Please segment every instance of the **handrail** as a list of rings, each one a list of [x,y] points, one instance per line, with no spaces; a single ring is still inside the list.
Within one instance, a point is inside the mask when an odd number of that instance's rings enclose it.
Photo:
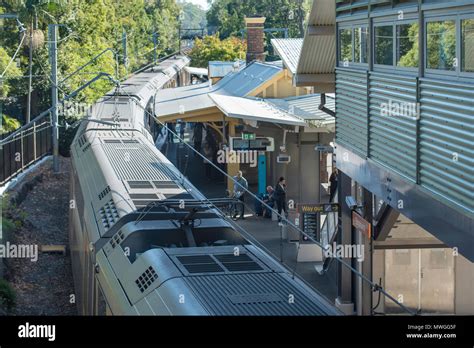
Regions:
[[[7,137],[1,140],[0,141],[0,146],[2,146],[7,143],[13,138],[14,138],[16,134],[26,129],[30,126],[33,125],[42,118],[49,114],[52,110],[52,108],[49,109],[41,113],[36,117],[26,124],[17,129]]]

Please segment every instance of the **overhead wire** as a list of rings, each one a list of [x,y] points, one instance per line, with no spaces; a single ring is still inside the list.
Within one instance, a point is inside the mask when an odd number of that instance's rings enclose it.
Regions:
[[[20,42],[14,54],[10,60],[6,67],[0,76],[0,79],[3,79],[4,76],[8,70],[11,64],[16,58],[21,48],[26,37],[26,31],[24,31]]]

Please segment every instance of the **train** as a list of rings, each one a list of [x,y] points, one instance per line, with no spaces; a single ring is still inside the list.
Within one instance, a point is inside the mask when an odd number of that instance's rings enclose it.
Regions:
[[[189,57],[176,55],[136,74],[108,93],[92,106],[88,117],[81,122],[71,146],[71,160],[72,164],[70,185],[71,205],[69,220],[69,235],[76,303],[80,315],[161,315],[226,316],[288,316],[339,315],[339,311],[332,304],[284,267],[275,259],[235,229],[230,221],[156,148],[152,134],[155,93],[162,88],[182,86],[190,83],[184,67],[189,65]]]

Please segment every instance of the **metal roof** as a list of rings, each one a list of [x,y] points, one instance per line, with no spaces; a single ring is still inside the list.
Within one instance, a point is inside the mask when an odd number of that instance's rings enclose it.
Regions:
[[[306,121],[308,125],[318,128],[325,128],[326,131],[335,132],[335,118],[327,113],[319,109],[319,106],[321,102],[321,98],[320,94],[312,94],[310,95],[293,97],[282,99],[266,99],[265,101],[284,111],[296,116]],[[326,100],[325,107],[335,112],[335,94],[326,94]]]
[[[150,67],[131,76],[120,85],[120,94],[137,96],[147,102],[150,97],[154,94],[157,89],[160,89],[173,78],[191,61],[187,56],[175,56],[162,62],[157,66]],[[109,96],[115,94],[115,89],[113,89],[106,94]]]
[[[238,69],[242,67],[247,63],[243,60],[239,60],[235,61],[226,62],[222,61],[210,61],[209,64],[209,78],[223,77],[232,72],[235,70],[235,66],[237,66],[237,70]]]
[[[243,97],[248,95],[261,85],[271,79],[283,69],[273,65],[259,62],[254,62],[237,72],[233,72],[229,74],[213,86],[206,83],[178,88],[160,90],[156,96],[156,103],[155,107],[157,116],[161,117],[209,108],[215,106],[215,103],[209,98],[208,93],[223,95],[227,95]]]
[[[290,38],[286,39],[272,39],[271,42],[276,52],[283,60],[284,64],[291,73],[295,74],[297,70],[298,63],[300,56],[303,43],[303,39],[299,38]]]
[[[266,273],[240,274],[207,276],[187,277],[186,281],[194,291],[206,309],[213,315],[235,315],[239,316],[246,315],[283,315],[287,316],[304,315],[335,315],[340,314],[317,294],[309,294],[296,284],[290,282],[291,277],[278,273]],[[289,294],[294,295],[295,301],[291,303],[288,299]]]
[[[189,73],[194,75],[207,76],[208,76],[208,70],[204,68],[190,67],[185,67],[185,70]]]
[[[298,86],[325,84],[324,92],[334,92],[334,76],[336,61],[335,8],[335,0],[314,0],[309,18],[308,25],[304,39],[300,57],[297,68],[295,81]],[[327,75],[325,76],[311,76],[311,75]]]
[[[218,108],[228,117],[254,121],[259,121],[298,126],[306,126],[306,123],[300,118],[282,110],[261,99],[256,99],[221,95],[217,94],[209,94],[210,98],[214,101]]]

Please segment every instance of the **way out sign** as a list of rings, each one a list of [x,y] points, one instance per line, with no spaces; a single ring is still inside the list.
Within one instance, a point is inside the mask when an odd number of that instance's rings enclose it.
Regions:
[[[361,233],[369,239],[370,239],[372,234],[371,230],[372,228],[371,224],[367,221],[360,215],[357,212],[353,211],[352,214],[352,225],[355,229]]]

